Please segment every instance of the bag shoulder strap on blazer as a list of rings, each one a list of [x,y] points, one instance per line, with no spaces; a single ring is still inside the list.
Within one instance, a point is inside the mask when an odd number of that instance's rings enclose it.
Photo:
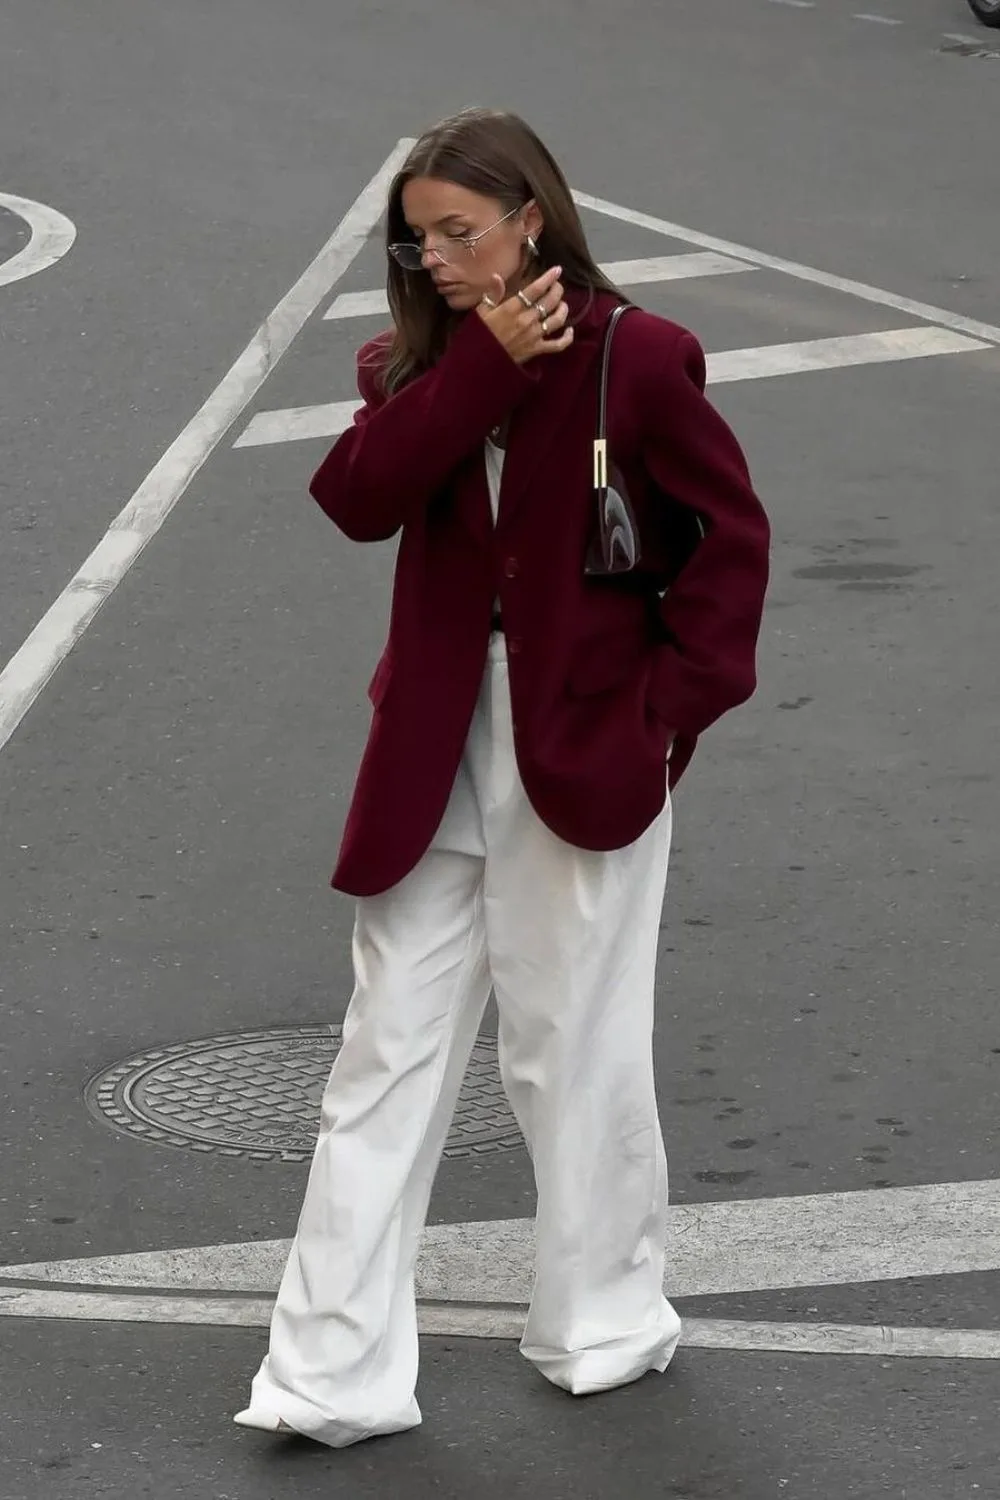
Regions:
[[[637,309],[635,304],[624,302],[616,306],[609,315],[605,329],[600,365],[596,430],[593,448],[597,527],[584,569],[589,577],[609,577],[650,571],[662,593],[690,559],[705,534],[705,525],[699,513],[684,505],[650,481],[657,493],[656,540],[651,556],[645,557],[637,514],[617,467],[609,463],[607,429],[608,392],[611,352],[615,330],[626,313]]]
[[[613,309],[608,318],[604,335],[600,367],[597,421],[594,445],[594,484],[599,493],[607,488],[607,410],[608,388],[611,349],[615,331],[622,317],[635,306],[630,303],[621,303]]]

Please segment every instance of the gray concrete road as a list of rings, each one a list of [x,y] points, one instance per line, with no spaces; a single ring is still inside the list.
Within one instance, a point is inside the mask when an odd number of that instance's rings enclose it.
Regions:
[[[756,702],[709,737],[677,803],[678,837],[665,931],[656,1055],[679,1226],[674,1288],[693,1335],[668,1377],[579,1406],[539,1386],[508,1339],[427,1337],[421,1433],[336,1456],[229,1428],[262,1347],[260,1299],[302,1193],[309,1101],[347,1000],[349,908],[325,888],[368,715],[363,690],[381,641],[392,552],[345,545],[304,494],[327,437],[293,439],[294,411],[352,399],[352,350],[378,316],[322,318],[336,295],[376,290],[382,273],[376,238],[324,289],[282,361],[235,417],[163,525],[0,751],[0,1069],[4,1115],[0,1202],[0,1361],[6,1394],[3,1500],[284,1494],[767,1497],[992,1495],[1000,1334],[997,1112],[998,843],[995,411],[1000,370],[994,141],[1000,67],[954,37],[989,39],[957,0],[877,0],[863,18],[843,1],[602,6],[324,5],[315,0],[80,6],[8,0],[0,36],[1,191],[53,207],[76,225],[77,243],[43,271],[0,287],[0,662],[34,660],[21,645],[403,137],[467,101],[511,104],[535,121],[588,195],[587,223],[602,259],[672,262],[635,295],[697,330],[715,362],[717,400],[740,433],[775,525],[775,574]],[[484,1258],[470,1264],[453,1224],[526,1220],[532,1208],[529,1166],[497,1102],[488,1041],[432,1205],[438,1239],[423,1272],[429,1297],[465,1304],[472,1335],[490,1332],[488,1302],[515,1323],[526,1270],[520,1227],[488,1228]],[[28,231],[0,202],[0,259],[24,252]],[[240,1245],[148,1267],[101,1257]],[[267,1086],[275,1119],[249,1118],[247,1099]]]

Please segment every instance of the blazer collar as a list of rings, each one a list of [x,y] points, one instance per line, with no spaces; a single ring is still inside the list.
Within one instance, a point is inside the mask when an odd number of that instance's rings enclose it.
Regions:
[[[541,457],[558,443],[587,443],[587,420],[596,421],[598,362],[606,319],[616,300],[609,295],[567,288],[566,299],[575,333],[571,347],[555,355],[540,356],[535,363],[538,377],[536,387],[514,413],[509,432],[501,486],[498,526],[506,523],[524,498]],[[573,409],[585,393],[589,382],[594,400],[586,402],[587,419],[568,420]]]

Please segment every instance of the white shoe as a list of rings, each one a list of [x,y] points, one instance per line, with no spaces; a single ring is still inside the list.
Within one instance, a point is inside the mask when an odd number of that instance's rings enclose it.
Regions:
[[[235,1415],[233,1419],[234,1424],[263,1431],[295,1435],[293,1429],[279,1417],[271,1413],[249,1408]]]

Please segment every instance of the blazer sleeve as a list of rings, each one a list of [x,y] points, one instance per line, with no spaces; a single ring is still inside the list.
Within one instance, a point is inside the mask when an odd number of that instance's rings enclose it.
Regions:
[[[646,394],[644,459],[651,478],[673,498],[701,514],[706,534],[662,601],[661,612],[668,640],[654,659],[649,686],[649,702],[656,714],[677,733],[695,736],[752,695],[756,686],[756,649],[769,573],[770,525],[753,488],[743,453],[728,425],[705,397],[706,360],[699,342],[684,329],[675,329],[673,341],[665,348],[661,336],[657,375]]]
[[[465,315],[440,362],[386,400],[379,379],[388,344],[384,338],[365,345],[358,356],[357,379],[362,402],[351,427],[342,434],[310,482],[310,493],[329,517],[353,541],[387,540],[422,512],[461,461],[482,444],[491,428],[505,419],[536,382],[537,376],[515,363],[476,313]]]

